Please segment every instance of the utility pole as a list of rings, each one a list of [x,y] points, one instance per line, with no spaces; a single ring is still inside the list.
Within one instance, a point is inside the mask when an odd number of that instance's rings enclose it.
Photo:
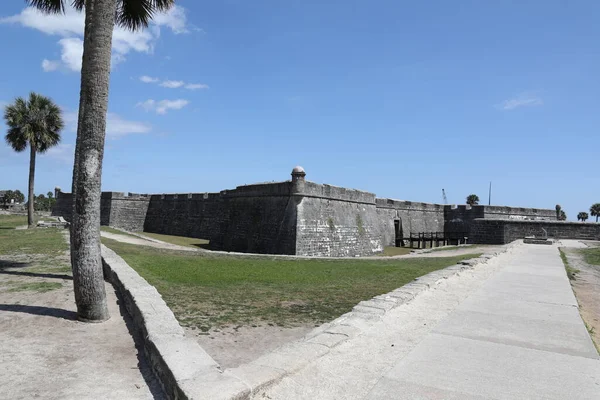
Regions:
[[[491,205],[491,197],[492,187],[492,183],[490,180],[489,190],[488,205]]]

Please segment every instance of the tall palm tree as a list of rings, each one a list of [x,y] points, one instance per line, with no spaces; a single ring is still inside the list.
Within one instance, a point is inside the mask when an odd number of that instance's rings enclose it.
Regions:
[[[466,201],[467,204],[472,205],[478,205],[478,204],[480,200],[478,196],[474,194],[470,194],[472,195],[467,196]]]
[[[590,208],[590,213],[591,215],[596,217],[596,222],[598,222],[598,219],[600,215],[600,203],[594,203]]]
[[[145,29],[155,12],[164,12],[174,5],[175,0],[72,0],[72,5],[78,10],[85,10],[85,22],[79,110],[72,191],[73,195],[73,209],[71,227],[71,258],[76,304],[79,319],[86,322],[103,321],[110,317],[107,309],[100,250],[100,213],[101,177],[104,148],[111,56],[112,36],[115,23],[132,30]],[[64,13],[66,0],[26,0],[29,4],[47,13]]]
[[[64,125],[60,108],[49,98],[32,92],[27,100],[21,97],[17,98],[13,103],[5,107],[4,117],[8,130],[5,141],[17,152],[23,152],[29,145],[30,151],[29,183],[28,192],[28,227],[34,227],[34,185],[36,154],[43,153],[60,142],[60,132]]]

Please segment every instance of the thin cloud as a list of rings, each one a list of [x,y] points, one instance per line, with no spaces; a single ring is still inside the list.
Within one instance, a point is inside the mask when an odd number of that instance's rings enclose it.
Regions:
[[[185,87],[185,89],[191,90],[208,89],[209,89],[209,86],[205,84],[186,84]]]
[[[47,15],[32,7],[26,7],[18,14],[0,19],[0,24],[18,24],[24,27],[37,30],[47,35],[63,37],[57,42],[61,48],[61,60],[51,60],[45,59],[42,63],[42,68],[47,72],[59,70],[80,71],[84,28],[84,14],[77,11],[71,7],[66,7],[64,14],[56,15]],[[125,61],[127,53],[136,52],[151,54],[155,44],[160,36],[160,27],[166,27],[176,34],[188,33],[186,10],[180,6],[174,6],[166,13],[156,14],[150,22],[150,29],[133,32],[125,28],[117,27],[113,30],[112,50],[114,59],[112,65]]]
[[[127,135],[138,134],[145,134],[152,131],[152,126],[144,122],[128,120],[115,113],[107,112],[106,135],[107,139],[117,139]],[[76,132],[77,126],[77,112],[63,112],[63,117],[67,130],[71,132]]]
[[[155,83],[159,81],[159,79],[157,78],[152,77],[144,75],[139,78],[140,80],[141,81],[145,83]]]
[[[202,90],[209,89],[209,86],[207,84],[199,83],[187,83],[183,81],[179,80],[164,80],[160,83],[160,79],[144,75],[139,78],[141,82],[148,83],[158,83],[159,86],[173,89],[178,88],[182,88],[189,90]]]
[[[513,98],[506,100],[497,106],[500,109],[508,111],[513,110],[517,108],[524,107],[528,107],[539,106],[543,105],[543,100],[539,97],[530,93],[523,93]]]
[[[146,100],[146,101],[138,103],[137,106],[142,108],[147,111],[152,111],[158,114],[162,115],[166,114],[170,110],[178,110],[183,108],[189,104],[189,101],[184,99],[170,100],[166,100],[156,101],[152,99]]]
[[[186,82],[180,81],[167,80],[160,83],[160,86],[168,88],[178,88],[184,85],[185,83]]]

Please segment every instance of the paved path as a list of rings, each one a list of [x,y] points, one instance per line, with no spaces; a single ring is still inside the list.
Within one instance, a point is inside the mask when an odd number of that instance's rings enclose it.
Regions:
[[[268,399],[548,399],[600,399],[600,360],[579,314],[577,305],[556,246],[522,245],[467,274],[451,279],[436,289],[424,293],[408,304],[391,311],[364,334],[335,348],[328,354],[258,395]]]

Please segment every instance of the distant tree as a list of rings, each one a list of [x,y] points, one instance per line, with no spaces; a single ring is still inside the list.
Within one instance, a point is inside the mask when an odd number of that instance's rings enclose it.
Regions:
[[[561,221],[565,221],[567,218],[567,216],[564,210],[561,209],[559,213],[558,220]]]
[[[473,205],[478,205],[479,201],[480,201],[479,197],[475,194],[470,194],[472,195],[467,196],[466,200],[466,204]]]
[[[4,194],[3,199],[2,197],[2,202],[5,207],[12,202],[10,201],[13,200],[14,200],[15,194],[12,190],[7,190]]]
[[[562,208],[560,204],[557,204],[555,207],[556,212],[556,216],[557,220],[560,220],[560,217]]]
[[[596,222],[598,222],[598,218],[600,215],[600,203],[594,203],[590,208],[590,215],[596,217]]]
[[[586,212],[579,212],[577,216],[579,222],[580,221],[585,222],[589,217],[588,213]]]
[[[25,199],[25,197],[23,193],[19,190],[16,190],[14,193],[14,197],[15,203],[24,203]]]
[[[54,194],[50,191],[48,192],[47,193],[47,197],[49,198],[53,198]]]
[[[34,182],[36,154],[43,153],[60,142],[60,132],[64,126],[60,108],[49,98],[32,92],[27,100],[20,97],[5,108],[4,117],[8,130],[5,141],[17,152],[23,152],[28,146],[30,150],[29,185],[28,198],[28,227],[34,227]]]

